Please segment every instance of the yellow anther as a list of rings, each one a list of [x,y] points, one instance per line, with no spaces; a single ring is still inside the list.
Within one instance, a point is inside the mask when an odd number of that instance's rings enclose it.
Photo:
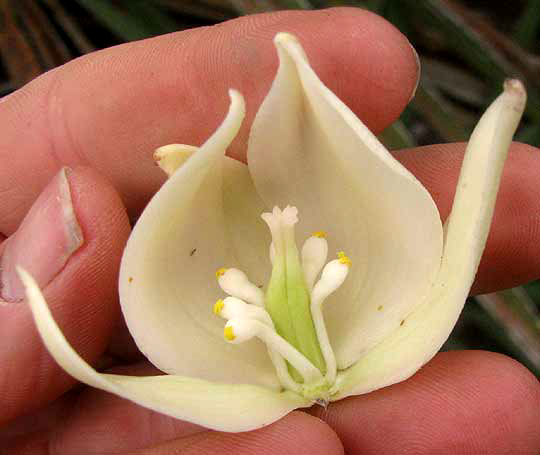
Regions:
[[[217,300],[213,307],[213,310],[214,314],[219,315],[221,312],[224,306],[224,302],[222,299],[218,299],[220,300]]]
[[[350,267],[352,263],[349,257],[342,251],[341,251],[337,253],[338,258],[340,263],[343,264],[348,265],[346,266]]]
[[[234,334],[233,327],[231,326],[226,326],[224,329],[224,335],[225,339],[229,341],[233,341],[236,337]]]
[[[218,278],[218,279],[226,273],[227,269],[225,268],[221,268],[217,270],[215,274],[216,274],[216,278]]]
[[[327,234],[325,231],[317,231],[312,233],[312,236],[320,238],[326,238]]]

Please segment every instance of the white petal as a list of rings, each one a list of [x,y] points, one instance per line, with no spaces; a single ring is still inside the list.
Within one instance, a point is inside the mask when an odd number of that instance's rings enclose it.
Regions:
[[[169,144],[164,146],[163,146],[156,149],[153,156],[155,161],[160,167],[169,177],[193,155],[198,149],[198,147],[182,144]]]
[[[212,313],[212,305],[222,294],[215,279],[215,271],[222,266],[235,265],[223,213],[222,186],[222,168],[225,150],[237,133],[244,115],[244,104],[241,95],[232,91],[232,101],[228,115],[212,137],[183,165],[169,178],[144,210],[128,241],[122,261],[119,286],[122,309],[129,329],[139,348],[155,366],[168,373],[221,382],[248,383],[278,388],[279,383],[264,345],[256,340],[237,346],[232,346],[223,341],[223,320]]]
[[[401,327],[368,353],[340,377],[340,393],[332,398],[337,399],[350,395],[360,394],[401,381],[410,376],[435,355],[449,335],[462,309],[475,276],[489,230],[501,173],[512,137],[516,129],[525,104],[525,90],[519,81],[508,81],[505,85],[505,91],[486,111],[471,136],[462,168],[451,214],[447,222],[444,252],[442,267],[429,298],[406,319]]]
[[[351,273],[341,289],[331,297],[325,306],[325,319],[340,369],[349,366],[365,351],[379,342],[399,326],[400,321],[424,300],[440,266],[442,247],[442,228],[437,208],[426,190],[405,168],[398,163],[367,128],[318,78],[311,68],[298,42],[291,35],[279,34],[276,38],[280,61],[280,66],[272,88],[256,116],[249,141],[248,165],[258,192],[267,206],[298,206],[300,223],[298,233],[300,238],[316,229],[328,232],[329,251],[344,250],[352,261]]]
[[[258,196],[246,165],[239,161],[225,156],[223,166],[223,200],[226,224],[230,240],[233,246],[237,263],[242,264],[242,269],[252,270],[252,277],[262,284],[267,280],[270,272],[270,266],[267,255],[266,246],[268,239],[268,230],[260,218],[261,213],[266,212],[266,207]],[[154,158],[160,167],[169,177],[193,155],[200,148],[182,144],[171,144],[157,148],[154,154]]]
[[[257,194],[250,175],[246,165],[236,160],[226,157],[223,169],[223,204],[228,235],[233,248],[237,266],[246,273],[250,281],[259,286],[264,284],[268,281],[271,270],[271,266],[268,255],[268,245],[270,241],[270,236],[267,228],[260,215],[268,209]],[[233,264],[224,264],[228,266]]]
[[[256,429],[274,422],[295,408],[311,405],[299,395],[289,392],[278,392],[256,386],[243,384],[235,385],[220,384],[182,376],[161,376],[135,377],[98,373],[78,355],[68,343],[56,324],[42,295],[34,280],[24,270],[19,270],[20,276],[27,289],[27,296],[36,324],[45,344],[55,359],[67,372],[80,381],[92,386],[115,394],[148,408],[179,419],[189,421],[218,431],[237,432]]]

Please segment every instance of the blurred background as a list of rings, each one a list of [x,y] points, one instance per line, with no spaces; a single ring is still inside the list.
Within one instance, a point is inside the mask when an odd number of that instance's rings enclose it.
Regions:
[[[380,139],[392,150],[418,145],[466,140],[482,111],[500,90],[502,81],[509,76],[518,77],[525,82],[528,90],[528,103],[525,118],[517,134],[517,140],[540,146],[540,0],[373,0],[365,1],[343,0],[0,0],[0,97],[8,94],[40,74],[77,56],[108,46],[179,30],[218,23],[242,15],[288,9],[315,9],[336,6],[355,6],[371,10],[385,17],[406,35],[421,55],[422,77],[416,95],[399,120],[380,135]],[[470,299],[445,349],[485,349],[504,353],[518,359],[540,378],[540,280],[524,286]]]

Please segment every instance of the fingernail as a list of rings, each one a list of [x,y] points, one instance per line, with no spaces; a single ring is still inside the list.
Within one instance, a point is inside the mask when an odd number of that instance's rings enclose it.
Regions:
[[[419,56],[413,45],[409,42],[409,44],[411,48],[416,61],[417,69],[417,77],[415,85],[410,97],[409,100],[410,101],[413,99],[415,95],[420,81],[421,73],[421,64]]]
[[[48,285],[62,269],[70,257],[83,243],[83,236],[74,211],[68,177],[71,170],[64,167],[54,178],[40,195],[24,219],[16,232],[4,242],[2,254],[0,260],[0,297],[7,302],[21,301],[24,297],[24,289],[16,272],[16,266],[21,266],[31,274],[42,288]]]

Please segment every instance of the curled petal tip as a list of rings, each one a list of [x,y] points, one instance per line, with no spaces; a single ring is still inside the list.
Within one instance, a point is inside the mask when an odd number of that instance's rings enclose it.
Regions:
[[[506,79],[503,84],[504,94],[510,99],[513,106],[515,110],[521,113],[524,109],[527,97],[526,90],[523,83],[518,79]]]
[[[229,96],[231,101],[231,105],[238,105],[244,112],[245,110],[245,101],[243,96],[238,90],[231,88],[228,91]]]
[[[518,79],[514,79],[511,78],[504,80],[503,87],[506,92],[513,92],[522,96],[526,95],[526,91],[524,86],[522,82]]]
[[[287,42],[297,42],[297,40],[295,36],[289,33],[285,32],[278,32],[274,38],[274,41],[275,45],[283,44]]]
[[[242,95],[238,90],[231,88],[228,91],[229,96],[232,102],[233,101],[238,100],[238,99],[243,100],[243,96]]]

